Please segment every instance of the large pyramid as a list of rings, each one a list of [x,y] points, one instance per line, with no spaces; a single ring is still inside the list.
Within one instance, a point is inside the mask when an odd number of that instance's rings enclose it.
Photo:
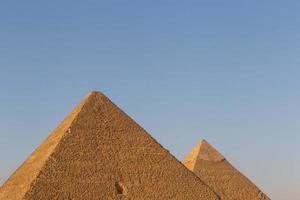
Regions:
[[[212,200],[219,199],[215,193],[159,144],[142,128],[100,92],[91,92],[32,154],[3,185],[0,190],[0,200],[54,200],[58,199],[65,200],[103,200],[122,199],[141,200],[149,199],[164,200],[168,199],[193,200]]]
[[[221,154],[206,141],[203,140],[195,146],[185,158],[183,162],[185,166],[196,174],[220,196],[222,200],[269,200],[269,198],[262,192],[249,180],[237,170],[226,160],[222,154]]]

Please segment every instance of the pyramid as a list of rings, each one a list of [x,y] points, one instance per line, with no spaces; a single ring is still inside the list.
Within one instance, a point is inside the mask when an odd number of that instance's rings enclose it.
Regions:
[[[206,141],[202,140],[201,142],[196,145],[184,159],[183,164],[201,178],[201,180],[209,186],[219,195],[222,200],[270,200],[264,193],[242,174],[231,165],[224,157],[221,153],[220,153]]]
[[[30,156],[3,185],[0,190],[0,200],[54,200],[58,199],[67,200],[100,200],[127,199],[136,200],[149,199],[164,200],[168,199],[189,200],[214,200],[219,198],[214,192],[159,144],[142,128],[100,92],[91,92],[48,137]]]

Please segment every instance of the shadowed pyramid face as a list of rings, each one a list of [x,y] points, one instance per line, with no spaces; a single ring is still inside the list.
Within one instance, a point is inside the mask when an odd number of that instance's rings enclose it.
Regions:
[[[269,199],[266,195],[261,192],[255,185],[237,170],[226,160],[222,154],[221,154],[205,140],[202,140],[192,149],[184,159],[183,164],[197,175],[208,185],[220,196],[222,200],[265,200]]]
[[[98,92],[91,92],[74,110],[47,138],[6,182],[0,190],[0,200],[41,199],[45,200],[62,199],[92,199],[133,199],[137,200],[142,199],[198,199],[209,200],[218,199],[215,193],[171,155],[134,121],[102,94]]]

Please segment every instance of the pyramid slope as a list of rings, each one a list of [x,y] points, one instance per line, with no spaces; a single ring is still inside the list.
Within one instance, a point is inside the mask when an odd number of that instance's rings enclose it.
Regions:
[[[25,194],[30,188],[31,185],[37,177],[40,171],[45,164],[45,163],[50,156],[61,139],[65,134],[89,97],[89,95],[84,98],[84,99],[64,120],[48,137],[32,154],[13,174],[3,185],[0,189],[0,200],[5,199],[22,199]]]
[[[202,141],[195,146],[195,147],[186,157],[183,162],[183,164],[197,175],[209,186],[219,195],[222,200],[269,200],[269,198],[256,186],[246,177],[237,170],[215,149],[211,145],[205,141]]]
[[[201,199],[205,200],[218,199],[217,195],[196,176],[188,170],[129,117],[102,94],[98,92],[92,92],[83,101],[53,132],[40,147],[36,149],[33,153],[5,183],[0,190],[0,200],[8,199],[13,200],[41,199],[45,200],[62,199],[138,199]]]

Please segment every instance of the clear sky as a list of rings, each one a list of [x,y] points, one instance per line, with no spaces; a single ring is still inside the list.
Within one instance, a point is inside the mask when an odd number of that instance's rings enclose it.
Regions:
[[[65,1],[17,1],[12,0],[0,2],[0,182],[4,181],[26,158],[49,133],[90,90],[101,90],[131,116],[165,147],[180,160],[202,137],[207,140],[226,156],[228,160],[253,181],[274,200],[292,200],[299,199],[300,177],[300,105],[300,1],[263,1],[259,0],[247,1],[233,0],[173,1],[169,0],[155,1]]]

